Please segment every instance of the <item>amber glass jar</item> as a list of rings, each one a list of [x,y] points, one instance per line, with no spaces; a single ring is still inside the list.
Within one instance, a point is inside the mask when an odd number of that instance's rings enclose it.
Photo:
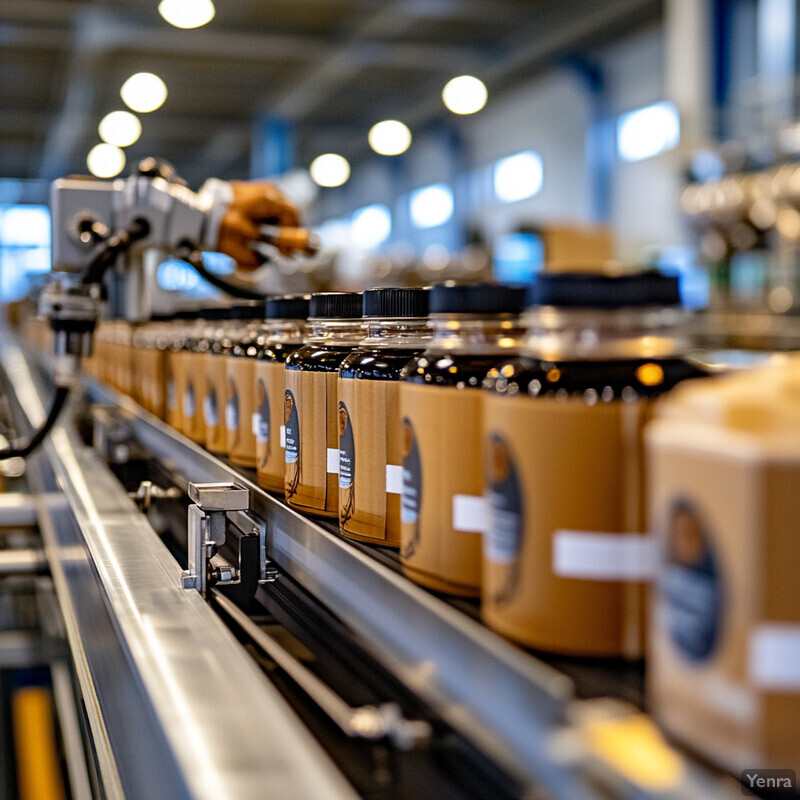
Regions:
[[[485,511],[481,424],[482,382],[490,368],[517,351],[523,334],[518,317],[524,306],[524,290],[512,287],[480,284],[434,286],[430,296],[430,317],[434,338],[424,353],[410,361],[401,373],[400,400],[404,452],[401,509],[401,560],[404,572],[414,581],[440,591],[467,596],[479,594],[481,578],[481,538],[485,525]]]
[[[163,420],[165,411],[165,389],[166,351],[170,338],[170,330],[173,324],[173,315],[154,315],[150,321],[140,326],[134,334],[133,343],[135,356],[134,381],[137,388],[136,399],[148,411]]]
[[[185,392],[185,381],[184,356],[186,343],[196,325],[196,312],[192,310],[181,310],[174,315],[175,323],[170,330],[171,336],[166,352],[166,422],[181,433],[184,427],[183,416],[183,400]]]
[[[652,273],[616,277],[574,274],[541,274],[531,296],[533,306],[525,318],[527,333],[522,355],[495,368],[485,382],[484,419],[488,470],[486,490],[491,505],[485,547],[482,615],[490,626],[524,645],[571,655],[639,657],[642,653],[645,616],[645,588],[653,566],[645,535],[644,478],[642,428],[651,411],[651,401],[684,379],[705,374],[685,357],[685,343],[679,335],[683,313],[679,307],[678,280]]]
[[[263,319],[249,321],[225,358],[226,379],[228,388],[228,406],[226,410],[227,455],[233,463],[253,469],[257,466],[257,442],[255,424],[256,398],[255,367],[258,350],[266,334]]]
[[[203,348],[205,363],[205,389],[202,402],[206,431],[206,447],[212,452],[219,454],[228,454],[228,428],[238,424],[238,411],[236,404],[237,397],[231,390],[227,378],[227,358],[233,346],[239,342],[249,322],[262,316],[263,305],[259,303],[248,303],[228,307],[224,313],[226,318],[220,320],[218,326],[209,328],[209,335],[205,337],[199,347]]]
[[[206,427],[203,400],[206,382],[206,354],[209,350],[211,341],[221,322],[230,315],[227,307],[213,307],[199,310],[197,324],[192,327],[184,340],[183,355],[183,395],[180,401],[183,415],[183,434],[198,444],[206,444]]]
[[[408,288],[378,288],[365,291],[363,297],[363,313],[368,335],[340,366],[338,384],[340,531],[349,538],[399,548],[400,540],[400,495],[402,487],[402,430],[399,402],[399,382],[402,369],[410,359],[424,351],[431,338],[427,319],[429,290]]]
[[[337,378],[340,365],[363,338],[362,315],[362,297],[360,293],[332,293],[313,294],[310,301],[308,342],[286,358],[284,410],[285,440],[285,493],[287,501],[295,508],[330,517],[338,517],[339,501],[338,476],[339,445],[337,407]]]
[[[307,319],[309,314],[310,295],[290,295],[282,297],[269,298],[266,303],[263,335],[259,337],[255,359],[255,389],[253,427],[256,440],[257,481],[260,486],[274,492],[284,493],[285,449],[285,429],[283,415],[285,388],[285,360],[305,343]]]

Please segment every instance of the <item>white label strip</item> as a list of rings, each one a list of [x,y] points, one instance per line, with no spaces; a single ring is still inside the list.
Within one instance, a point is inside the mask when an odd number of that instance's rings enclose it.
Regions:
[[[402,466],[396,465],[386,465],[386,493],[398,494],[402,494],[403,474],[403,470]]]
[[[280,425],[280,447],[285,449],[286,434],[285,425]]]
[[[751,680],[762,689],[797,691],[800,687],[800,625],[788,623],[761,624],[751,633],[749,645],[749,665]]]
[[[327,450],[327,472],[331,474],[339,474],[339,449],[329,448]]]
[[[553,572],[562,577],[596,580],[640,582],[650,580],[655,574],[657,552],[654,540],[648,536],[637,534],[614,534],[584,531],[556,530],[553,535]]]
[[[488,526],[488,503],[485,497],[481,496],[461,495],[454,495],[452,512],[453,524],[453,530],[471,533],[484,533]]]

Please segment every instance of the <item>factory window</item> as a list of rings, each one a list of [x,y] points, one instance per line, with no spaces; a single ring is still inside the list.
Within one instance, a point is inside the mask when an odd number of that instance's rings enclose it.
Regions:
[[[201,280],[195,270],[184,262],[176,259],[170,259],[161,263],[158,268],[157,277],[158,284],[162,289],[170,291],[180,291],[189,293],[198,288]]]
[[[537,272],[542,268],[544,260],[544,246],[540,236],[530,232],[518,232],[501,235],[497,237],[494,243],[493,254],[493,268],[494,276],[499,282],[515,285],[522,285],[532,283]]]
[[[620,158],[630,162],[643,160],[673,149],[678,145],[680,138],[680,122],[678,110],[671,102],[659,102],[622,115],[618,118],[617,129],[617,147]]]
[[[49,211],[46,206],[34,205],[0,205],[0,299],[6,301],[21,297],[27,292],[37,275],[49,271],[51,258],[50,253],[51,236]]]
[[[497,199],[503,202],[516,202],[534,196],[541,190],[543,182],[543,163],[540,155],[533,151],[524,151],[499,160],[494,167],[494,189]]]
[[[454,197],[452,189],[444,183],[437,183],[413,191],[410,195],[410,214],[413,225],[418,228],[433,228],[444,224],[451,219],[454,209]]]
[[[338,250],[345,249],[351,244],[352,238],[352,225],[349,219],[341,218],[337,218],[326,221],[318,226],[317,231],[320,237],[323,249],[328,250]]]
[[[353,243],[358,247],[365,250],[369,250],[377,248],[389,238],[392,228],[392,217],[389,208],[382,204],[374,204],[361,208],[354,212],[351,219]]]
[[[220,295],[219,291],[203,280],[191,266],[185,262],[177,259],[168,259],[159,265],[157,273],[157,281],[160,288],[169,291],[178,291],[196,298],[215,298]],[[203,252],[204,265],[209,272],[220,275],[229,275],[234,271],[235,265],[234,260],[225,254],[213,252]]]

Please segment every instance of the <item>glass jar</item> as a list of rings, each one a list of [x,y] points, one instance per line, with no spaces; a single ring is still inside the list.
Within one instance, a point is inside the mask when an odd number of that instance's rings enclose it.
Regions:
[[[481,535],[485,526],[481,424],[482,382],[488,371],[505,358],[516,353],[523,333],[518,319],[524,304],[524,289],[488,284],[462,285],[436,285],[430,293],[430,317],[434,338],[426,351],[408,363],[401,373],[400,400],[404,457],[401,508],[401,561],[403,570],[412,580],[435,590],[466,596],[478,596],[481,578]]]
[[[228,308],[212,307],[199,310],[197,323],[193,325],[184,342],[182,359],[184,376],[183,387],[183,395],[180,401],[182,409],[183,434],[198,444],[206,444],[206,429],[203,399],[206,381],[205,375],[206,363],[205,356],[209,349],[211,339],[220,323],[228,313]]]
[[[166,423],[181,433],[184,427],[183,418],[183,400],[185,392],[185,373],[183,359],[186,341],[195,322],[196,312],[188,310],[181,310],[174,315],[175,323],[170,330],[170,341],[166,350],[166,367],[165,371],[166,393]]]
[[[151,320],[139,326],[133,335],[133,344],[135,360],[134,373],[134,382],[136,389],[135,397],[145,410],[163,419],[165,404],[165,366],[166,352],[172,315],[154,315]]]
[[[133,355],[132,340],[134,328],[134,324],[126,320],[119,320],[117,324],[116,349],[115,367],[116,371],[116,386],[124,395],[133,396]]]
[[[339,448],[337,410],[337,378],[340,365],[363,338],[361,293],[331,293],[312,294],[309,309],[309,332],[307,343],[288,356],[285,363],[286,388],[284,402],[285,448],[285,496],[290,505],[302,510],[329,517],[338,517],[339,500],[338,477]]]
[[[306,325],[309,312],[310,295],[289,295],[267,299],[265,311],[264,336],[259,340],[255,360],[255,408],[253,425],[256,441],[257,483],[265,489],[283,494],[284,489],[285,455],[285,429],[283,415],[284,397],[286,388],[285,375],[285,360],[305,343]]]
[[[484,418],[489,524],[485,537],[482,616],[493,629],[527,646],[559,653],[588,656],[637,658],[642,655],[646,584],[652,566],[645,531],[642,427],[650,413],[651,401],[682,380],[706,374],[685,357],[686,346],[678,334],[684,315],[679,306],[678,280],[649,272],[617,277],[579,274],[540,274],[531,297],[533,306],[525,318],[527,333],[521,356],[497,366],[485,380]]]
[[[228,455],[228,429],[238,429],[238,396],[228,383],[227,366],[227,358],[233,346],[239,342],[249,322],[261,315],[262,304],[250,303],[227,307],[224,317],[209,338],[203,338],[208,345],[204,347],[205,371],[205,389],[202,402],[206,431],[206,446],[211,452]]]
[[[410,359],[424,351],[431,338],[427,321],[429,289],[379,288],[365,291],[363,295],[363,313],[368,335],[343,362],[339,370],[338,386],[340,530],[348,538],[399,548],[400,540],[400,496],[402,488],[402,429],[399,406],[399,382],[402,369]]]
[[[226,377],[229,397],[229,408],[235,409],[226,419],[228,456],[234,464],[254,469],[257,465],[257,448],[255,423],[256,401],[255,369],[256,365],[256,356],[266,336],[264,319],[249,321],[238,340],[233,343],[228,354],[225,358]],[[261,315],[265,312],[262,306]]]

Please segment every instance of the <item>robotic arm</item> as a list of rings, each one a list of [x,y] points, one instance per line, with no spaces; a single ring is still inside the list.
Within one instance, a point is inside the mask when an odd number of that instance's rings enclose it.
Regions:
[[[196,193],[191,191],[167,163],[150,158],[141,162],[135,175],[111,182],[75,177],[56,180],[51,189],[51,209],[53,224],[53,271],[82,272],[96,245],[106,241],[115,232],[129,231],[136,236],[137,249],[157,247],[172,252],[187,242],[200,249],[217,250],[233,257],[241,269],[254,269],[265,260],[252,248],[253,243],[268,242],[287,255],[297,252],[315,253],[319,247],[317,237],[300,226],[296,210],[274,185],[261,182],[227,182],[212,178]]]
[[[39,314],[49,320],[54,333],[54,380],[57,392],[45,425],[25,444],[0,451],[0,460],[27,455],[42,441],[54,423],[79,372],[81,358],[90,355],[93,333],[100,314],[104,276],[113,266],[122,273],[123,292],[138,310],[148,293],[146,252],[154,251],[162,257],[172,254],[188,262],[202,277],[229,294],[250,299],[262,299],[261,294],[221,279],[204,269],[201,250],[217,250],[233,257],[242,269],[255,269],[265,261],[257,243],[270,243],[286,256],[295,252],[316,253],[319,242],[311,232],[299,226],[297,212],[276,187],[266,183],[226,182],[211,178],[198,193],[192,192],[167,163],[150,158],[140,163],[135,175],[111,182],[75,177],[54,181],[51,191],[53,273],[61,274],[49,283],[40,296]],[[147,316],[139,311],[130,318]]]

